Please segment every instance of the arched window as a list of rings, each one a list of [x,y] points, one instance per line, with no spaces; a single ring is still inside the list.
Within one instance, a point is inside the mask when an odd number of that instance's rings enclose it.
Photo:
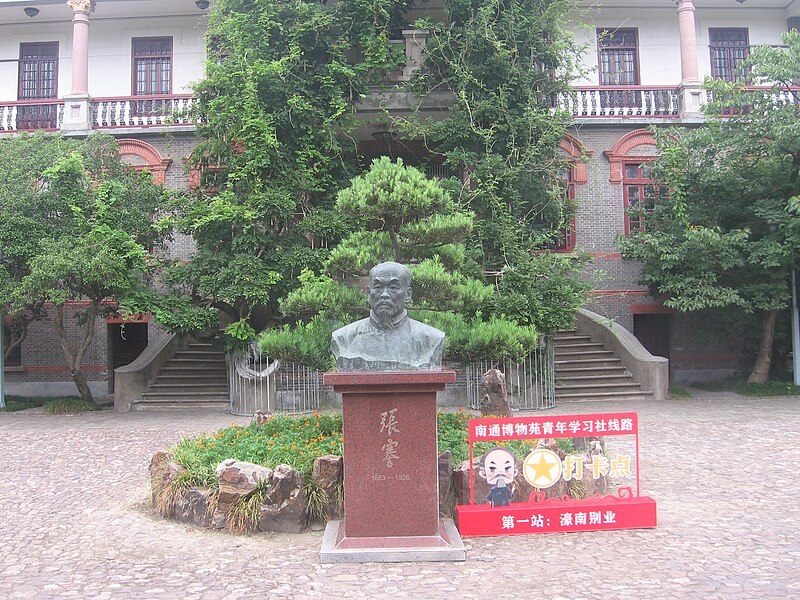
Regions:
[[[172,161],[170,158],[163,158],[155,147],[143,141],[134,139],[121,139],[118,143],[121,160],[138,170],[145,170],[151,173],[154,181],[163,185],[166,181],[166,172]]]

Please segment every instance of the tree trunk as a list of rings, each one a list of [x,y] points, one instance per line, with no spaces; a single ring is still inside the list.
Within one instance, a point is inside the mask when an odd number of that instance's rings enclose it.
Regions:
[[[771,310],[764,314],[761,338],[757,357],[754,366],[748,379],[748,383],[764,383],[768,381],[770,369],[776,322],[778,313],[777,310]]]
[[[85,376],[81,369],[82,361],[92,342],[94,335],[95,320],[98,312],[98,302],[93,301],[89,307],[84,328],[84,335],[81,345],[76,353],[72,351],[64,326],[64,306],[60,304],[55,306],[55,318],[54,323],[57,336],[75,384],[83,400],[94,403],[94,399]]]

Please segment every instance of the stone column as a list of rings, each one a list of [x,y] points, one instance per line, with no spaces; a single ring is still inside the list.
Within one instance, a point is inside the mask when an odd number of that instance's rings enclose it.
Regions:
[[[71,92],[65,96],[64,118],[61,126],[62,132],[80,134],[89,132],[92,128],[92,104],[88,89],[88,54],[89,32],[89,17],[95,6],[94,0],[67,0],[66,4],[73,10],[72,66]]]
[[[680,111],[681,118],[700,118],[700,106],[703,101],[698,71],[695,14],[695,7],[694,0],[677,0],[677,8],[679,24],[680,51],[681,61],[681,82],[679,87]]]

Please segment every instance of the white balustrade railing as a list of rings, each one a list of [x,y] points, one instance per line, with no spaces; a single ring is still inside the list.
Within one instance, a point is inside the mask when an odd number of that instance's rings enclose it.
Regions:
[[[672,118],[679,116],[678,88],[674,87],[651,87],[647,88],[639,86],[628,87],[612,86],[576,88],[558,94],[554,101],[554,107],[562,110],[575,117],[649,117]]]
[[[198,119],[190,115],[189,109],[197,103],[197,99],[187,95],[148,96],[93,99],[93,124],[95,128],[136,127],[182,125],[190,125],[197,124]]]

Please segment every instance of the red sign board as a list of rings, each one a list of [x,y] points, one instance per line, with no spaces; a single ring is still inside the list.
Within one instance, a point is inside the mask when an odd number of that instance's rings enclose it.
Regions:
[[[603,530],[656,527],[657,521],[655,500],[639,494],[639,459],[638,414],[628,412],[578,415],[471,419],[469,425],[470,466],[473,464],[473,443],[478,442],[502,442],[513,440],[568,438],[603,438],[609,436],[633,436],[635,448],[635,491],[630,487],[620,487],[617,494],[580,499],[562,498],[546,498],[544,491],[535,491],[526,502],[500,502],[496,505],[475,503],[474,477],[472,465],[470,469],[470,504],[456,506],[456,513],[459,530],[462,536],[481,536]],[[544,449],[535,449],[525,458],[523,468],[526,480],[534,487],[548,488],[558,479],[581,479],[584,475],[630,475],[630,456],[622,455],[608,457],[596,454],[590,458],[584,455],[566,456],[562,462],[554,452]],[[504,454],[491,452],[492,467],[481,465],[481,475],[490,483],[496,469],[502,468]],[[510,497],[500,482],[490,495],[493,499]],[[504,479],[500,474],[495,481]],[[505,468],[510,469],[506,459]]]

